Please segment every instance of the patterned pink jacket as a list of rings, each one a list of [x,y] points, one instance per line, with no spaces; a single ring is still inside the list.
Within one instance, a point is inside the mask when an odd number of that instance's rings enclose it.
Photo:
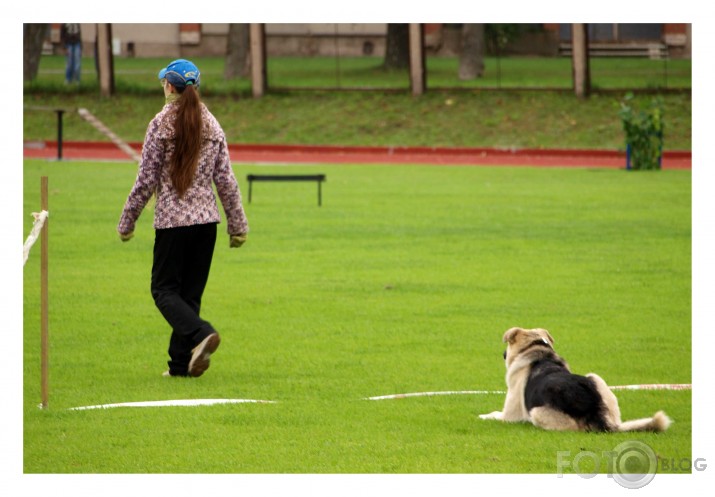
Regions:
[[[248,233],[248,226],[237,182],[231,166],[225,135],[219,123],[202,103],[203,141],[196,177],[182,199],[178,197],[170,179],[168,171],[169,161],[174,149],[174,117],[177,104],[170,101],[149,124],[143,146],[141,162],[136,180],[125,204],[117,229],[120,234],[128,234],[134,231],[136,222],[152,195],[157,194],[153,227],[160,229],[220,222],[220,216],[212,185],[215,184],[228,221],[227,231],[231,235]]]

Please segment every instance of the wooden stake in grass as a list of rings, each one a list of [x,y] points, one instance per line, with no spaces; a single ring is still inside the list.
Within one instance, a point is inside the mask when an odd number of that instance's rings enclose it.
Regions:
[[[41,233],[41,393],[42,399],[41,408],[48,408],[48,366],[49,353],[48,350],[49,341],[48,332],[48,313],[49,309],[48,300],[48,227],[49,219],[46,218]],[[41,180],[41,209],[48,212],[48,177],[42,175]]]
[[[48,334],[49,310],[48,287],[48,247],[48,220],[49,216],[48,205],[48,180],[47,176],[41,176],[41,213],[31,213],[35,219],[31,233],[23,245],[23,267],[29,258],[30,250],[39,237],[41,241],[40,294],[41,362],[41,401],[40,408],[46,408],[48,404]]]

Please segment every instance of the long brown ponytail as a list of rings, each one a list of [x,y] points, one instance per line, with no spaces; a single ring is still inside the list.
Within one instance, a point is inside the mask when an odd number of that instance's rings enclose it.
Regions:
[[[202,123],[201,102],[197,90],[193,85],[189,84],[183,90],[178,90],[180,94],[175,124],[175,148],[170,161],[170,175],[172,183],[179,197],[182,198],[191,185],[198,165],[202,141]]]

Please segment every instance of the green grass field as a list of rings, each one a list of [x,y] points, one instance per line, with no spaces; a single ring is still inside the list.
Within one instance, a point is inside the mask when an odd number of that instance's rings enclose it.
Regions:
[[[201,314],[221,332],[223,341],[207,373],[199,379],[163,378],[169,331],[148,293],[153,237],[151,208],[144,212],[132,241],[122,244],[114,230],[137,168],[128,163],[24,161],[23,229],[29,234],[32,212],[39,210],[39,177],[47,174],[50,185],[50,408],[40,410],[39,314],[39,251],[37,245],[24,269],[23,470],[32,473],[556,473],[558,451],[604,453],[631,439],[645,442],[663,459],[691,458],[691,391],[618,392],[624,419],[647,416],[662,408],[676,421],[666,434],[595,434],[546,432],[525,424],[510,425],[480,420],[477,415],[501,408],[503,395],[462,395],[369,401],[364,397],[407,392],[504,389],[502,332],[511,326],[546,327],[555,337],[557,350],[577,373],[597,372],[610,384],[691,383],[691,172],[670,170],[648,173],[593,169],[397,166],[294,166],[290,171],[327,174],[322,207],[316,207],[315,184],[255,184],[252,204],[245,205],[252,232],[244,248],[229,250],[223,223]],[[120,402],[207,398],[266,399],[277,403],[212,406],[71,411],[72,407]],[[287,171],[284,167],[234,165],[245,197],[247,173]]]

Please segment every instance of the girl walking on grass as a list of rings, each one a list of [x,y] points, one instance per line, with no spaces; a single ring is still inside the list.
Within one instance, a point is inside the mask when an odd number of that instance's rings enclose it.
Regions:
[[[146,133],[137,177],[125,204],[117,229],[123,242],[133,238],[136,221],[152,195],[157,194],[154,219],[155,237],[151,278],[151,291],[155,304],[172,329],[168,352],[170,358],[165,376],[201,376],[210,365],[210,357],[220,344],[219,334],[210,323],[199,316],[202,296],[208,279],[220,216],[212,185],[215,185],[225,212],[231,248],[240,247],[246,240],[248,226],[237,181],[231,167],[225,134],[217,120],[200,100],[198,91],[200,76],[198,68],[189,60],[177,59],[158,73],[166,99],[164,107],[150,122]]]

